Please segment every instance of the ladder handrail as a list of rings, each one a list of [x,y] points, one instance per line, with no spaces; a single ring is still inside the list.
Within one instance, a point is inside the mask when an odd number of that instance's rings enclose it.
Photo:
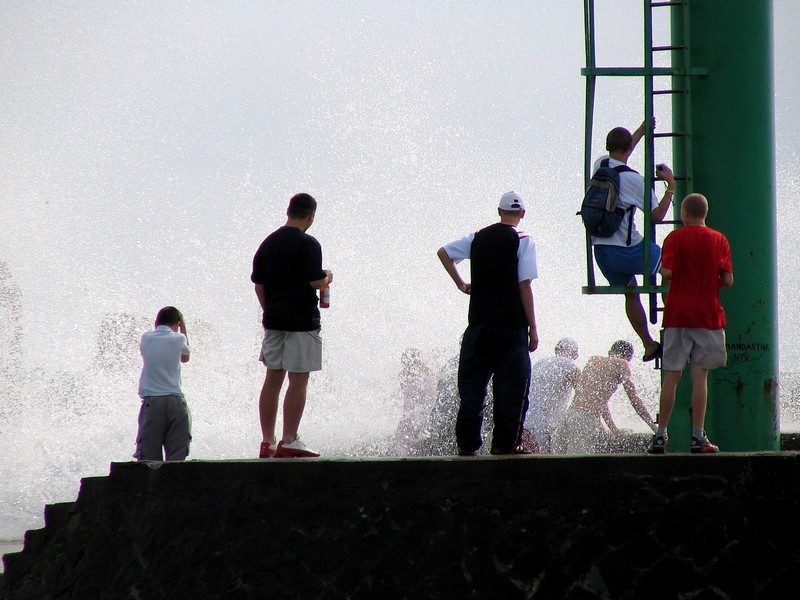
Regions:
[[[676,183],[675,197],[681,198],[693,191],[693,167],[691,139],[689,133],[693,131],[692,126],[691,112],[685,107],[691,94],[691,73],[686,73],[686,66],[692,64],[690,46],[686,44],[689,14],[686,9],[686,1],[670,3],[670,9],[671,41],[679,41],[684,48],[678,52],[671,52],[671,64],[678,67],[677,72],[671,76],[671,88],[684,90],[684,102],[673,103],[673,121],[672,128],[676,130],[676,121],[680,123],[687,135],[676,139],[673,148],[673,155],[675,162],[675,167],[684,175]],[[674,211],[678,212],[679,208],[675,206]]]
[[[594,101],[596,82],[596,76],[586,76],[585,113],[584,165],[584,189],[586,189],[591,175],[591,154],[593,123]],[[594,0],[584,0],[585,54],[587,68],[594,69],[595,63]],[[593,248],[590,235],[587,231],[585,236],[587,267],[587,282],[593,289],[596,285],[594,267]]]
[[[644,76],[644,85],[645,112],[644,119],[645,126],[644,131],[645,153],[643,181],[644,179],[642,204],[643,208],[643,286],[653,285],[653,278],[650,267],[651,242],[655,236],[655,231],[652,221],[652,198],[654,182],[654,129],[652,124],[654,115],[653,90],[653,76]],[[652,49],[653,45],[652,26],[652,11],[647,8],[648,0],[644,0],[644,68],[651,71],[653,67]],[[655,315],[651,312],[651,323]]]

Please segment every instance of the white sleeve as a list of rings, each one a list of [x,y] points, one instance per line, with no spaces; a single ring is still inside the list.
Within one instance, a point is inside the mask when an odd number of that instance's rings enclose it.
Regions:
[[[470,258],[471,245],[475,235],[474,232],[444,246],[444,249],[450,259],[459,264],[462,260]]]
[[[538,272],[535,242],[525,234],[521,235],[518,251],[518,283],[527,280],[532,280],[538,278]]]
[[[628,205],[633,205],[644,211],[644,191],[645,181],[643,177],[637,173],[624,172],[620,174],[620,195],[622,200]],[[651,211],[658,206],[659,200],[654,190],[651,190]]]
[[[177,333],[180,338],[179,344],[181,347],[181,356],[190,356],[191,350],[188,344],[187,338],[182,333],[178,332]]]

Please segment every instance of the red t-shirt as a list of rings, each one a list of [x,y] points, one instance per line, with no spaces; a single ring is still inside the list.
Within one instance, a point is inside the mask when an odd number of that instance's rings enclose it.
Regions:
[[[733,273],[729,242],[723,234],[707,227],[699,226],[686,226],[669,233],[664,242],[662,252],[662,266],[672,271],[672,278],[666,300],[663,323],[663,327],[703,328],[713,330],[724,328],[726,324],[724,311],[719,300],[719,278],[721,270]]]

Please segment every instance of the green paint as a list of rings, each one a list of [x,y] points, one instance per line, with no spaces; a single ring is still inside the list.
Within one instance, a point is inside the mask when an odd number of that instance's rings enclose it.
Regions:
[[[652,115],[652,75],[672,75],[672,89],[685,92],[672,95],[672,132],[687,134],[673,137],[673,171],[686,179],[676,181],[674,219],[679,219],[680,200],[692,191],[702,193],[709,199],[710,209],[707,225],[724,233],[732,245],[735,285],[720,294],[727,315],[728,367],[709,373],[709,398],[705,426],[710,438],[725,451],[768,451],[780,448],[778,381],[776,227],[772,46],[772,0],[689,0],[673,3],[652,3],[652,10],[670,10],[671,29],[671,67],[654,67],[649,50],[652,43],[651,1],[643,0],[645,51],[643,67],[596,67],[594,51],[594,0],[585,0],[586,68],[581,70],[587,81],[585,162],[588,180],[591,157],[591,136],[596,76],[643,77],[645,92],[645,119]],[[687,371],[680,384],[669,428],[671,452],[689,451],[691,424],[691,386]],[[591,294],[623,292],[616,286],[596,286],[593,269],[592,249],[587,237],[587,283],[582,292]],[[653,172],[653,140],[648,136],[644,172]],[[640,293],[660,291],[656,283],[645,280]]]
[[[705,0],[689,2],[685,33],[681,20],[672,16],[673,45],[686,36],[691,65],[678,65],[708,71],[704,76],[673,77],[673,86],[689,79],[686,102],[674,101],[673,128],[685,124],[690,134],[685,147],[679,142],[674,146],[676,170],[683,167],[681,156],[689,156],[690,180],[678,186],[677,200],[690,191],[702,193],[709,199],[708,225],[724,233],[731,243],[734,268],[734,287],[721,290],[721,299],[727,315],[728,367],[709,373],[709,399],[705,425],[710,438],[725,451],[779,450],[778,385],[776,234],[772,45],[772,2],[767,0]],[[687,371],[678,390],[678,401],[670,425],[670,441],[677,451],[687,451],[689,440],[689,409],[691,388]]]

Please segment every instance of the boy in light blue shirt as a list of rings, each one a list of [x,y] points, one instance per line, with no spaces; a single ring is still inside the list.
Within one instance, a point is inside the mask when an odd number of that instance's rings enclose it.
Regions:
[[[183,316],[177,308],[170,306],[161,309],[156,317],[155,329],[144,333],[141,340],[140,349],[144,363],[139,382],[139,396],[143,398],[138,421],[139,425],[136,443],[136,451],[133,456],[139,460],[162,461],[184,460],[188,456],[191,439],[191,419],[188,407],[181,388],[181,364],[189,360],[190,352]]]

